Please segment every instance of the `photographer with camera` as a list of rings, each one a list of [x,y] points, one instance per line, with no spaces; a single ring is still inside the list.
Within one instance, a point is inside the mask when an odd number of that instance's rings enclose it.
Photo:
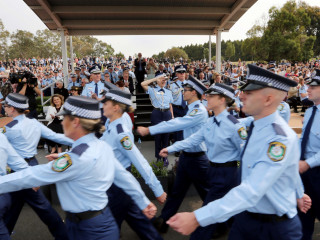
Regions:
[[[28,76],[28,74],[25,74],[22,80],[18,85],[17,89],[17,93],[27,96],[29,100],[29,113],[26,115],[27,117],[32,119],[33,118],[37,119],[37,112],[36,107],[37,109],[36,97],[42,94],[41,93],[41,92],[39,88],[38,89],[37,79],[34,77]]]

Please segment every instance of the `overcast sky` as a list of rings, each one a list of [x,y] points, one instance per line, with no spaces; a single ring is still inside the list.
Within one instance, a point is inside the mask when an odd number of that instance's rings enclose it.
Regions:
[[[151,36],[147,35],[135,36],[130,35],[128,36],[94,36],[112,45],[116,52],[120,51],[126,55],[124,56],[134,55],[135,53],[142,52],[145,57],[148,57],[175,46],[184,46],[190,44],[202,44],[208,41],[209,37],[207,36],[172,36],[155,35]],[[0,0],[0,18],[4,24],[5,28],[11,33],[19,29],[22,30],[26,30],[34,33],[38,30],[45,29],[47,28],[31,9],[21,0]],[[240,19],[231,29],[229,32],[222,33],[222,40],[238,40],[246,38],[246,32],[255,24],[268,16],[268,11],[272,6],[281,7],[287,0],[258,0]],[[307,3],[312,6],[320,6],[320,0],[306,0]],[[215,36],[212,36],[212,42],[215,42]]]

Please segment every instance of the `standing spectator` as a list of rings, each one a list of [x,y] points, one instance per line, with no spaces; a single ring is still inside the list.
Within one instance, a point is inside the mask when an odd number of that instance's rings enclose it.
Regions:
[[[131,76],[129,76],[129,72],[130,71],[126,70],[123,72],[123,76],[122,78],[124,82],[125,86],[125,87],[129,88],[130,93],[133,94],[134,88],[133,84],[133,80]]]
[[[148,75],[148,79],[151,79],[155,77],[155,73],[157,70],[158,69],[153,59],[154,58],[150,58],[146,67],[147,75]]]
[[[50,105],[47,112],[46,119],[48,123],[47,127],[53,131],[57,133],[59,133],[63,134],[63,129],[61,123],[63,119],[63,116],[56,116],[59,112],[63,110],[64,99],[63,95],[55,94],[51,97],[50,101]],[[58,147],[58,153],[62,152],[61,144],[53,142],[54,141],[48,140],[47,141],[48,146],[51,148],[51,153],[56,153]]]
[[[144,75],[147,73],[145,67],[146,67],[146,63],[144,59],[142,58],[142,54],[140,53],[138,53],[138,59],[137,57],[134,61],[134,64],[135,68],[134,73],[136,77],[137,81],[137,89],[136,93],[144,93],[144,89],[142,88],[141,84],[144,80]]]

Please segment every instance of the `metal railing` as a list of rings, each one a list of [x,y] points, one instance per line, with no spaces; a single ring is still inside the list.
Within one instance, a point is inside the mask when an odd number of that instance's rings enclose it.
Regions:
[[[50,98],[44,102],[44,98],[43,94],[44,90],[49,89],[47,88],[51,88],[51,97],[54,93],[54,88],[55,82],[52,83],[45,87],[40,89],[41,93],[41,105],[43,106],[49,102],[50,100]]]

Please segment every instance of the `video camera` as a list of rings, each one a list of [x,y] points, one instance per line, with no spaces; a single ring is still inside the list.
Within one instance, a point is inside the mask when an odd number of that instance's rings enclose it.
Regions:
[[[34,74],[28,71],[20,71],[17,73],[10,73],[9,78],[11,84],[20,83],[21,83],[24,78],[26,78],[28,84],[35,85],[36,87],[37,83],[37,79],[34,75]]]

